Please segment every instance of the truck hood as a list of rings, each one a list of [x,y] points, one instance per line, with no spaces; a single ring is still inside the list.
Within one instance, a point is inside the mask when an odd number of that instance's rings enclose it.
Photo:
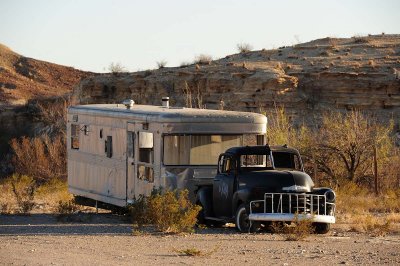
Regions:
[[[262,193],[273,192],[279,193],[280,192],[295,192],[299,193],[306,192],[311,192],[314,185],[313,181],[309,175],[305,173],[300,171],[284,170],[264,170],[258,171],[246,172],[239,174],[239,187],[245,187],[258,190]]]

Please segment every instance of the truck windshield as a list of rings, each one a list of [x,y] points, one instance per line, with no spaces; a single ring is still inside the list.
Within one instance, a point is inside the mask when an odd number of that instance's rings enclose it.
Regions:
[[[244,135],[165,135],[163,138],[164,145],[163,158],[164,165],[217,165],[218,157],[219,155],[229,148],[239,146],[264,145],[264,135],[246,134]]]
[[[285,152],[273,152],[274,165],[276,169],[277,168],[290,169],[302,171],[302,168],[301,161],[298,155],[293,153]]]

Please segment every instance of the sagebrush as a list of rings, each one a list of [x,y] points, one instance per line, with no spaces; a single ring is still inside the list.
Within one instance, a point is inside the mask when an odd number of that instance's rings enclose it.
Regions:
[[[172,191],[167,191],[163,194],[159,189],[147,197],[142,196],[133,203],[129,208],[133,223],[136,225],[141,226],[148,224],[154,225],[158,231],[175,233],[184,232],[192,232],[197,220],[197,216],[201,208],[200,206],[194,205],[191,203],[188,197],[188,190]]]

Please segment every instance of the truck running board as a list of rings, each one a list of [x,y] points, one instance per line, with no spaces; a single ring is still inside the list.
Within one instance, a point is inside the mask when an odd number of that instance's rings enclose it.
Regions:
[[[223,219],[214,217],[203,217],[207,220],[220,221],[222,222],[226,220]]]

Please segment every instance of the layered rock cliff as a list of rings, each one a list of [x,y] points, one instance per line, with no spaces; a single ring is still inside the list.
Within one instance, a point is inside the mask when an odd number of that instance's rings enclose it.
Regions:
[[[161,96],[170,96],[172,105],[200,107],[215,109],[242,110],[268,113],[277,106],[284,106],[294,121],[298,123],[313,123],[324,111],[335,110],[342,111],[356,109],[371,113],[383,122],[393,118],[399,124],[400,114],[400,35],[378,35],[340,39],[336,38],[326,38],[279,49],[255,51],[231,55],[221,59],[208,62],[199,62],[179,67],[171,67],[132,73],[120,73],[99,75],[85,79],[74,89],[74,101],[81,104],[94,103],[115,103],[130,98],[141,104],[161,104]]]

